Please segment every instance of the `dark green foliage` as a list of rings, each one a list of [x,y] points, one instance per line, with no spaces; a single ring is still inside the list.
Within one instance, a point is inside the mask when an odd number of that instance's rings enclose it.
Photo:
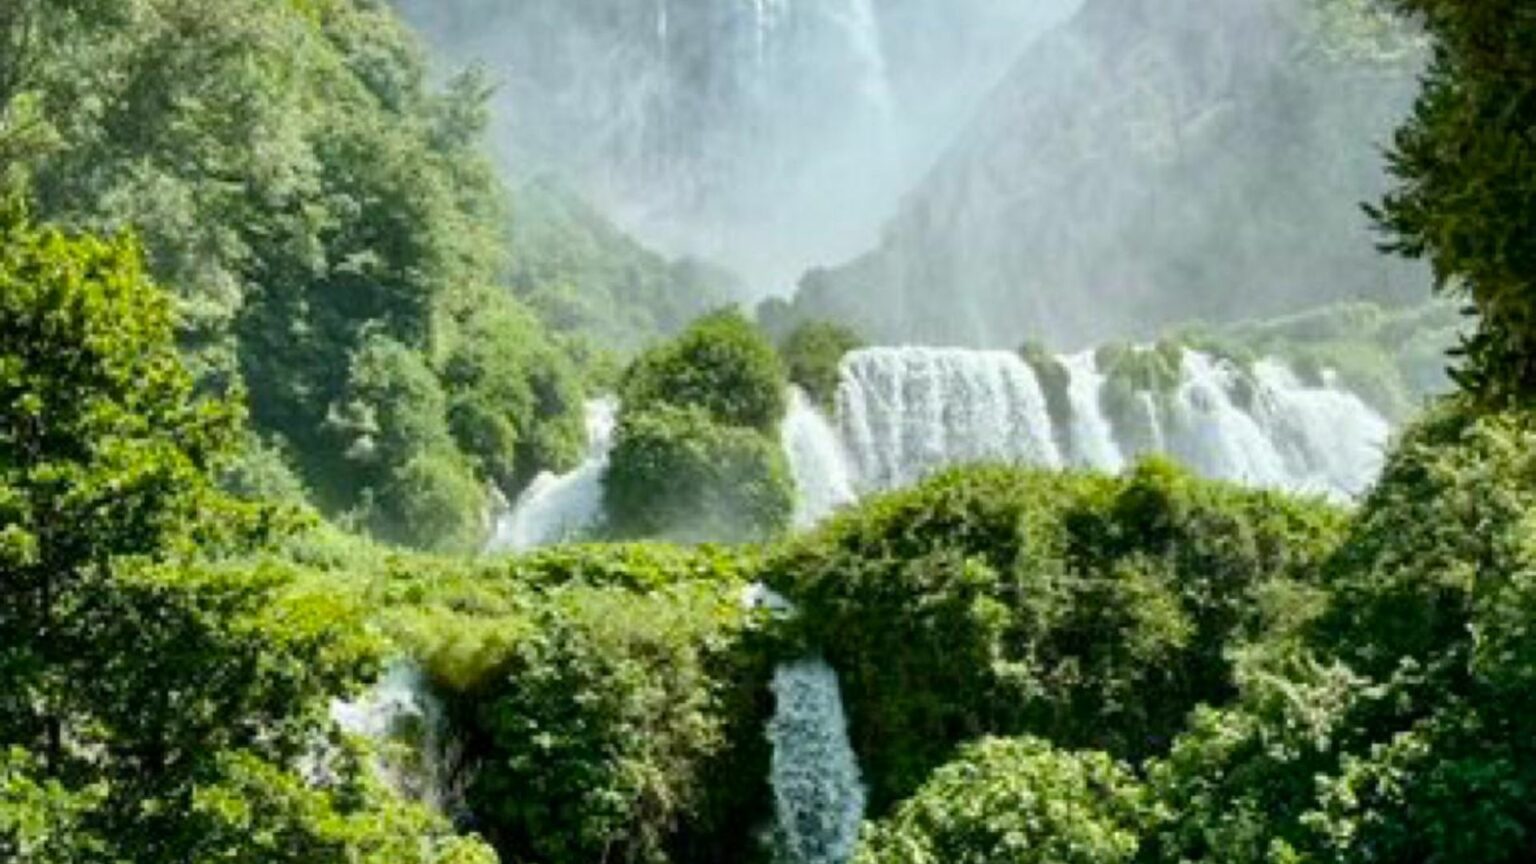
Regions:
[[[1168,811],[1161,861],[1517,862],[1529,860],[1536,814],[1526,791],[1536,784],[1531,670],[1536,667],[1536,643],[1529,624],[1536,609],[1530,531],[1536,496],[1536,435],[1526,415],[1477,416],[1447,405],[1407,437],[1324,573],[1332,595],[1323,613],[1297,631],[1297,636],[1250,659],[1236,707],[1202,715],[1155,774]]]
[[[639,356],[625,373],[620,393],[626,410],[642,411],[665,405],[680,408],[699,408],[715,423],[752,429],[769,435],[776,431],[786,409],[784,369],[775,350],[759,330],[733,309],[707,316],[694,323],[680,336]]]
[[[391,625],[450,700],[466,762],[475,767],[467,795],[477,823],[507,859],[579,864],[600,859],[703,864],[754,860],[755,830],[767,817],[766,683],[775,651],[771,634],[740,603],[751,561],[716,550],[687,551],[665,546],[565,547],[477,567],[421,560],[398,562],[385,583],[386,603],[397,604]]]
[[[855,860],[859,864],[1130,864],[1135,858],[1142,830],[1151,822],[1148,797],[1130,771],[1103,754],[1062,752],[1035,738],[1011,740],[990,739],[965,747],[955,761],[941,768],[890,817],[867,830]]]
[[[250,553],[289,520],[276,513],[226,497],[213,482],[240,438],[239,411],[228,399],[194,397],[194,380],[176,354],[170,298],[148,281],[132,243],[79,239],[9,219],[0,228],[0,397],[11,408],[0,417],[0,749],[0,858],[48,862],[201,860],[341,862],[366,857],[399,863],[437,861],[442,825],[424,812],[393,801],[369,781],[368,766],[359,758],[333,758],[334,786],[307,785],[297,774],[301,759],[323,744],[343,746],[325,713],[327,702],[376,670],[379,646],[363,625],[361,609],[345,598],[316,588],[294,567],[275,564],[237,566],[208,560]]]
[[[733,309],[702,318],[680,336],[641,355],[624,374],[621,389],[623,407],[610,464],[604,478],[604,502],[611,532],[621,538],[663,537],[684,542],[748,542],[768,539],[788,528],[794,509],[794,488],[776,432],[787,407],[784,372],[778,355],[760,331]]]
[[[1104,749],[1128,759],[1160,751],[1195,704],[1222,700],[1231,694],[1231,669],[1223,653],[1231,643],[1264,629],[1256,600],[1279,583],[1309,579],[1336,539],[1341,518],[1327,506],[1197,480],[1163,463],[1149,462],[1124,479],[993,469],[953,472],[910,491],[879,498],[770,558],[765,579],[799,604],[806,639],[823,647],[842,678],[854,739],[878,813],[911,791],[963,741],[985,734],[1034,734],[1064,746]]]
[[[779,442],[751,429],[719,425],[700,408],[686,409],[662,405],[649,410],[627,411],[619,427],[604,484],[604,501],[610,533],[621,538],[665,538],[681,542],[754,542],[769,539],[789,528],[795,501],[795,489]]]
[[[10,124],[29,131],[10,173],[25,179],[39,216],[83,229],[132,229],[143,238],[151,272],[178,292],[178,340],[200,381],[217,388],[244,383],[257,432],[289,442],[305,484],[333,516],[421,486],[398,477],[418,451],[431,451],[438,466],[501,482],[567,466],[575,454],[566,441],[581,422],[570,364],[499,283],[505,271],[502,190],[479,151],[488,85],[469,74],[433,90],[416,44],[385,7],[360,0],[308,0],[304,2],[145,0],[90,5],[84,0],[26,0],[28,56],[9,110],[0,106],[0,140]],[[376,355],[379,341],[387,340],[450,398],[428,400],[437,418],[417,418],[435,431],[456,411],[453,439],[416,442],[359,472],[349,436],[337,436],[330,419],[349,410],[359,355]],[[483,340],[483,326],[523,321],[499,343],[469,355],[456,347]],[[436,540],[393,528],[384,535],[401,543]],[[441,488],[426,500],[401,503],[408,511],[442,503]],[[427,384],[419,379],[405,395],[420,396]],[[419,399],[396,414],[427,410]],[[449,485],[469,488],[461,475]]]
[[[455,345],[444,366],[444,382],[449,394],[449,420],[460,449],[477,461],[481,473],[507,489],[519,488],[540,470],[568,468],[577,462],[586,443],[582,412],[582,387],[572,362],[540,332],[539,325],[531,316],[508,304],[487,303],[484,307],[468,311]]]
[[[843,358],[846,354],[864,346],[862,338],[849,328],[826,322],[814,322],[800,325],[779,342],[779,350],[790,381],[799,386],[824,410],[835,409],[840,367]]]
[[[1461,385],[1490,405],[1528,404],[1536,394],[1536,167],[1536,20],[1523,0],[1392,0],[1391,5],[1422,24],[1432,41],[1435,55],[1411,119],[1396,133],[1389,166],[1398,185],[1373,212],[1388,237],[1388,249],[1431,261],[1441,292],[1469,297],[1479,318],[1479,329],[1462,345],[1466,360],[1458,375]]]

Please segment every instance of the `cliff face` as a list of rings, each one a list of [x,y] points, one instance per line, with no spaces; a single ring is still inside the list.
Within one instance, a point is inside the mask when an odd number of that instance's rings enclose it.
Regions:
[[[1044,38],[1020,60],[954,147],[903,204],[877,250],[843,267],[809,273],[796,300],[796,314],[847,319],[876,339],[1012,346],[1029,336],[1063,346],[1153,332],[1161,325],[1198,316],[1216,320],[1274,314],[1338,298],[1422,298],[1426,284],[1421,272],[1378,255],[1359,202],[1374,199],[1386,185],[1379,149],[1410,104],[1419,59],[1410,38],[1360,40],[1304,0],[1090,0],[1068,24]]]
[[[497,137],[513,168],[550,170],[640,238],[671,253],[688,253],[727,263],[753,285],[782,292],[812,263],[844,259],[872,245],[901,192],[911,187],[1032,36],[1071,13],[1078,0],[432,0],[393,0],[455,62],[481,61],[499,86],[495,108]]]

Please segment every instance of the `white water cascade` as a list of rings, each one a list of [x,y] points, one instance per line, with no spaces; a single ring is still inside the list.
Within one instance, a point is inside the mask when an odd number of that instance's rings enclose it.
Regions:
[[[588,451],[582,464],[568,474],[558,475],[546,472],[537,477],[519,497],[511,510],[500,519],[487,551],[524,551],[576,538],[597,525],[602,516],[602,477],[607,465],[617,418],[618,404],[614,398],[601,398],[589,402],[586,408]]]
[[[457,808],[459,796],[451,785],[451,746],[442,705],[431,692],[420,669],[410,662],[399,661],[392,664],[378,683],[354,701],[335,700],[330,707],[331,718],[343,731],[369,740],[378,747],[377,769],[389,785],[401,794],[446,814]]]
[[[1113,473],[1123,468],[1124,459],[1115,441],[1113,429],[1104,411],[1102,397],[1106,376],[1099,372],[1094,352],[1085,352],[1064,358],[1063,363],[1069,374],[1068,394],[1071,408],[1070,455],[1072,464],[1077,467],[1092,468]]]
[[[1071,416],[1053,421],[1039,377],[1028,363],[1012,353],[928,348],[879,348],[853,352],[843,362],[837,420],[859,492],[907,486],[946,466],[980,461],[1055,467],[1065,464],[1115,473],[1141,454],[1164,451],[1207,477],[1344,499],[1360,494],[1378,476],[1392,425],[1358,396],[1341,387],[1330,373],[1318,384],[1306,384],[1278,361],[1262,361],[1248,368],[1195,351],[1184,351],[1177,385],[1165,391],[1130,390],[1116,412],[1108,402],[1111,383],[1092,352],[1058,359],[1069,377],[1061,399]]]
[[[839,508],[856,500],[857,496],[848,458],[835,430],[802,390],[791,387],[789,409],[781,430],[782,445],[787,457],[798,493],[794,521],[797,528],[810,528]]]
[[[1059,466],[1063,461],[1057,446],[1043,390],[1031,366],[1011,352],[913,348],[876,348],[857,351],[845,358],[839,392],[838,424],[864,491],[908,486],[945,465],[983,461]]]
[[[812,659],[784,665],[776,671],[772,685],[777,707],[767,731],[773,748],[771,774],[776,820],[773,837],[776,850],[792,864],[845,864],[851,857],[857,840],[866,800],[857,760],[849,740],[838,680],[835,671],[823,661]]]

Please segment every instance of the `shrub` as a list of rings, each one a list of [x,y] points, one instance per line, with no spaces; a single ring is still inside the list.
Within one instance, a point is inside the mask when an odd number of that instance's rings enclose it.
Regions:
[[[756,327],[734,310],[712,314],[696,322],[678,338],[641,355],[626,372],[620,391],[626,410],[645,411],[665,405],[680,408],[700,408],[710,420],[723,425],[749,428],[773,435],[786,410],[784,370],[773,347]]]
[[[801,387],[816,403],[826,410],[834,409],[840,378],[840,366],[845,354],[864,346],[864,340],[848,327],[826,322],[814,322],[800,325],[781,341],[779,348],[790,381]]]
[[[388,628],[446,696],[468,774],[467,800],[475,823],[508,861],[535,860],[557,864],[610,860],[712,864],[717,861],[752,861],[758,849],[754,829],[768,818],[767,681],[777,649],[772,629],[740,604],[750,559],[720,550],[640,545],[568,547],[482,564],[419,557],[395,560],[373,592]]]
[[[1323,613],[1245,665],[1238,703],[1223,712],[1205,712],[1152,774],[1169,819],[1160,833],[1160,860],[1254,862],[1318,860],[1376,862],[1418,861],[1515,862],[1527,860],[1536,827],[1536,810],[1525,791],[1536,784],[1536,698],[1536,642],[1529,623],[1536,611],[1536,550],[1530,539],[1536,513],[1536,430],[1524,414],[1479,416],[1445,405],[1407,436],[1324,572],[1329,595]]]
[[[841,672],[853,737],[877,812],[910,792],[963,741],[985,734],[1033,734],[1063,746],[1106,750],[1127,759],[1165,748],[1194,704],[1227,700],[1233,691],[1227,648],[1265,626],[1258,599],[1279,582],[1309,579],[1337,538],[1341,516],[1327,505],[1200,481],[1161,462],[1148,462],[1125,479],[988,468],[949,472],[916,489],[876,499],[769,558],[764,579],[798,604],[804,636]]]
[[[778,443],[750,429],[727,427],[712,422],[703,410],[661,407],[647,412],[627,412],[620,425],[604,482],[604,502],[612,534],[625,538],[665,538],[683,542],[748,542],[764,540],[782,533],[791,522],[795,500],[793,483]]]
[[[1038,739],[986,740],[966,747],[955,761],[940,769],[888,819],[867,829],[854,864],[1129,864],[1137,854],[1140,833],[1150,820],[1146,794],[1131,773],[1102,753],[1063,753]]]

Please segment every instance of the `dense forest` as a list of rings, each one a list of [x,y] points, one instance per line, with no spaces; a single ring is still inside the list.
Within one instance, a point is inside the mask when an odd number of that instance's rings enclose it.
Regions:
[[[1523,864],[1536,852],[1536,318],[1536,7],[1527,0],[1242,0],[1205,23],[1192,4],[1088,0],[1057,29],[1010,52],[1019,60],[897,215],[881,246],[850,266],[811,269],[798,294],[746,308],[761,280],[654,240],[505,133],[503,81],[451,54],[478,14],[517,21],[518,0],[455,3],[422,35],[381,0],[6,0],[0,7],[0,860],[21,863],[777,864]],[[1000,17],[967,0],[941,43],[899,42],[934,13],[918,0],[852,0],[836,23],[867,72],[875,35],[934,65]],[[1064,151],[1079,153],[1047,212],[1026,212],[1041,188],[1010,183]],[[694,5],[660,2],[661,46],[698,38]],[[1041,131],[1085,92],[1102,108]],[[1054,282],[1100,265],[1141,279]],[[1177,221],[1147,219],[1146,196],[1173,203]]]

